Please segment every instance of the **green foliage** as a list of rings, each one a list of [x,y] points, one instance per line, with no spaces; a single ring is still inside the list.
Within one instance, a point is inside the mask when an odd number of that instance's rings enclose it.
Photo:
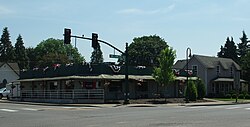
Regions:
[[[203,81],[200,79],[198,79],[197,82],[197,89],[198,97],[196,98],[201,99],[203,99],[205,97],[206,93],[205,85]]]
[[[3,62],[14,62],[15,56],[14,48],[11,43],[10,39],[10,35],[8,31],[8,28],[6,27],[3,29],[3,33],[0,40],[0,61]]]
[[[159,66],[159,63],[157,59],[159,56],[161,51],[166,48],[168,47],[167,42],[163,39],[158,36],[154,35],[149,35],[151,36],[146,36],[135,38],[134,38],[132,43],[130,44],[128,48],[129,60],[129,64],[132,65],[153,66]]]
[[[15,59],[18,64],[20,68],[21,69],[28,69],[28,58],[25,48],[23,40],[21,36],[22,35],[19,35],[16,41],[15,46],[15,52],[16,56],[15,54]]]
[[[63,40],[62,40],[50,38],[38,44],[36,48],[34,49],[35,53],[35,54],[28,54],[28,56],[34,57],[34,55],[36,55],[35,58],[36,56],[35,60],[39,62],[37,62],[36,61],[35,66],[41,67],[50,66],[53,64],[64,64],[72,62],[75,63],[81,63],[85,60],[84,59],[77,50],[78,49],[73,48],[73,46],[71,45],[64,45]],[[31,53],[30,51],[29,53]]]
[[[101,50],[100,45],[95,49],[94,50],[92,53],[91,58],[91,63],[95,64],[102,63],[103,63],[103,54]]]
[[[228,36],[224,47],[222,46],[221,45],[221,50],[222,51],[218,52],[218,57],[226,58],[230,58],[236,62],[238,63],[239,62],[238,59],[237,48],[234,42],[232,36],[230,41],[229,37]]]
[[[232,96],[230,94],[226,94],[225,97],[226,98],[230,99],[231,98],[232,100]]]
[[[153,72],[153,76],[157,82],[161,85],[169,85],[170,83],[170,82],[174,81],[175,76],[172,70],[172,67],[174,63],[174,59],[176,58],[176,52],[170,47],[168,47],[161,51],[160,55],[158,59],[159,63],[159,67],[156,67]]]
[[[250,82],[250,52],[249,52],[242,58],[241,59],[241,67],[243,71],[242,70],[243,76],[242,74],[243,78],[243,79],[248,80],[246,81]]]
[[[189,100],[192,101],[196,101],[198,96],[197,89],[195,83],[193,81],[189,81],[188,84],[188,86],[185,90],[185,96],[188,96]]]
[[[243,31],[243,34],[241,38],[240,37],[241,43],[238,44],[238,53],[240,58],[242,58],[246,55],[249,50],[249,43],[246,33],[245,35],[245,31]]]

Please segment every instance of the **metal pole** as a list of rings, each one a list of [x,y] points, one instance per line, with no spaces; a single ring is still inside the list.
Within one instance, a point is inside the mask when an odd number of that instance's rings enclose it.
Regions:
[[[125,58],[125,87],[124,100],[124,104],[129,104],[129,90],[128,75],[128,43],[126,43]]]
[[[191,49],[188,47],[186,51],[186,60],[187,64],[185,65],[187,65],[186,69],[187,71],[187,75],[186,86],[187,84],[186,91],[186,103],[189,103],[189,89],[188,80],[189,74],[188,69],[189,71],[188,67],[188,63],[189,63],[188,59],[189,55],[188,53],[190,53],[191,56]]]

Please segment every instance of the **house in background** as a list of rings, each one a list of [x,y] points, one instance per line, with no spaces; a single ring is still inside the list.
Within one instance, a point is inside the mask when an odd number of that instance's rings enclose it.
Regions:
[[[0,62],[0,88],[6,87],[5,86],[6,84],[11,83],[19,79],[20,74],[20,70],[18,64],[16,63],[6,63]]]
[[[208,96],[215,96],[224,95],[230,92],[231,91],[236,89],[234,85],[234,79],[235,73],[240,71],[241,69],[239,65],[231,59],[227,58],[222,58],[206,56],[198,55],[193,55],[189,60],[188,66],[188,70],[192,70],[193,73],[198,77],[202,79],[205,84],[207,97]],[[187,63],[186,60],[180,60],[178,61],[177,61],[173,68],[177,70],[186,69],[187,67],[186,68]],[[248,86],[247,82],[241,79],[240,82],[239,90],[242,91],[248,91]]]

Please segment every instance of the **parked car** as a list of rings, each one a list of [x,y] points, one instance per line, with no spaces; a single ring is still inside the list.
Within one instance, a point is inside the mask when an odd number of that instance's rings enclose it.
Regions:
[[[8,100],[9,98],[9,96],[11,91],[6,89],[5,87],[3,88],[1,88],[0,91],[0,99],[3,99],[1,98],[6,97]]]

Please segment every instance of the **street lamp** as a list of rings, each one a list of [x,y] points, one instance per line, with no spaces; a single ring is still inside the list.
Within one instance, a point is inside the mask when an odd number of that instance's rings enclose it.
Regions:
[[[189,64],[188,58],[191,57],[191,48],[188,47],[186,50],[186,63],[187,61],[186,67],[187,75],[186,86],[187,84],[186,89],[186,103],[190,102],[189,101],[189,94],[188,81],[189,74],[188,69],[189,71],[188,66],[188,62]]]

